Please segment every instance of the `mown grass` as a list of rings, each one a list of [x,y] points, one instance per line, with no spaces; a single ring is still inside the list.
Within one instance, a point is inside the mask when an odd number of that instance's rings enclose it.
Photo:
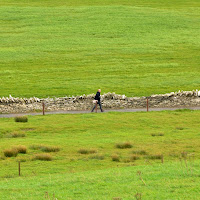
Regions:
[[[176,162],[164,164],[160,164],[144,166],[139,166],[107,169],[92,171],[73,173],[55,174],[51,174],[43,176],[39,175],[34,175],[31,177],[25,177],[15,178],[10,175],[0,180],[1,188],[1,197],[6,200],[9,199],[32,199],[37,200],[44,199],[45,194],[48,194],[51,199],[55,198],[63,200],[71,200],[69,199],[84,200],[92,199],[99,200],[111,200],[115,197],[121,198],[123,200],[134,200],[136,194],[140,193],[143,199],[156,199],[154,200],[167,199],[175,200],[178,199],[186,199],[195,200],[199,199],[199,190],[200,186],[199,177],[199,161],[192,163],[193,174],[187,174],[187,170],[181,166],[181,162]],[[137,175],[138,170],[142,172],[142,177],[146,184],[146,187]]]
[[[109,92],[124,93],[129,96],[139,96],[144,95],[148,96],[155,93],[164,93],[173,91],[199,89],[200,79],[199,65],[200,61],[199,53],[200,31],[200,17],[199,0],[187,0],[183,1],[177,0],[143,0],[139,1],[121,0],[98,0],[91,1],[87,0],[67,1],[63,0],[27,1],[5,0],[0,2],[0,28],[0,54],[1,96],[7,96],[11,94],[15,96],[36,96],[40,97],[85,94],[96,92],[96,88],[102,88],[102,92]]]
[[[56,198],[61,199],[90,199],[84,190],[90,190],[92,199],[111,199],[114,197],[120,197],[123,199],[132,199],[137,192],[142,193],[144,198],[149,196],[153,199],[162,199],[164,198],[177,199],[181,193],[181,199],[188,198],[188,192],[191,192],[191,199],[195,199],[199,185],[195,182],[198,180],[200,148],[199,144],[200,140],[199,134],[200,130],[199,123],[200,111],[187,111],[183,112],[173,111],[130,113],[111,113],[64,115],[29,116],[29,123],[15,123],[13,119],[0,119],[0,133],[17,132],[22,130],[26,133],[26,137],[8,138],[2,137],[0,141],[0,166],[1,170],[0,175],[0,195],[6,199],[27,197],[31,189],[30,199],[41,199],[47,190],[52,197],[54,192]],[[26,154],[19,154],[15,157],[8,158],[3,156],[3,150],[12,148],[20,145],[28,147]],[[54,152],[49,152],[47,156],[42,153],[41,146],[50,147],[59,147],[60,151]],[[124,149],[118,149],[115,145],[124,141],[128,141],[133,144],[132,148]],[[137,175],[137,171],[142,171],[142,177],[147,185],[145,188],[142,182]],[[17,170],[19,159],[21,162],[21,178],[17,178],[18,173]],[[86,154],[79,153],[80,148],[88,151],[96,149],[92,153]],[[164,133],[163,137],[152,137],[151,133]],[[82,187],[83,183],[76,180],[84,178],[86,187]],[[189,184],[193,186],[193,190],[186,186]],[[164,164],[162,164],[160,154],[164,159]],[[182,127],[182,129],[177,129],[177,127]],[[14,188],[22,188],[17,190]],[[31,148],[35,145],[36,148]],[[166,193],[165,186],[168,192]]]

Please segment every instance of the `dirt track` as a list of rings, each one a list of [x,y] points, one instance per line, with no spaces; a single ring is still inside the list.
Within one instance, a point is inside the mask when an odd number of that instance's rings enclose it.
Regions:
[[[89,111],[53,111],[51,112],[45,112],[46,115],[51,114],[75,114],[92,113]],[[200,107],[190,107],[180,108],[176,107],[178,108],[149,108],[149,111],[158,111],[169,110],[186,109],[196,110],[200,110]],[[10,118],[18,116],[27,115],[42,115],[42,113],[20,113],[16,114],[0,114],[0,118]],[[145,112],[148,110],[145,108],[141,109],[126,109],[110,110],[106,110],[103,112]],[[100,113],[100,110],[96,111],[99,113]]]

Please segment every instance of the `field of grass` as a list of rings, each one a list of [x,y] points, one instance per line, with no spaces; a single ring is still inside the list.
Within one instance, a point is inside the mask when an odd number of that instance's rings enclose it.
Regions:
[[[8,96],[8,95],[28,97],[33,96],[43,97],[52,96],[59,96],[95,93],[97,88],[102,88],[102,92],[114,92],[134,96],[148,95],[156,93],[163,93],[180,90],[200,89],[200,72],[199,68],[200,60],[199,52],[200,42],[200,0],[194,0],[124,0],[57,0],[28,0],[2,0],[0,4],[0,65],[1,89],[0,96]]]
[[[27,123],[18,123],[12,119],[0,119],[0,195],[4,200],[11,199],[43,199],[46,191],[53,200],[53,194],[57,199],[90,200],[114,199],[112,197],[119,197],[124,200],[130,200],[135,198],[136,193],[142,194],[142,199],[198,199],[199,191],[199,180],[200,172],[199,168],[200,156],[200,130],[199,123],[200,111],[180,110],[182,111],[173,111],[130,113],[113,113],[64,115],[30,116]],[[10,149],[20,145],[27,147],[27,154],[20,153],[15,157],[8,158],[3,156],[4,149]],[[54,158],[50,161],[34,160],[34,155],[47,153]],[[117,148],[115,144],[129,142],[133,147],[125,149]],[[18,161],[21,160],[21,177],[18,177]],[[112,161],[113,156],[118,156],[119,161]],[[56,146],[58,151],[50,152],[49,148],[55,150]],[[81,153],[84,149],[87,153],[85,154]],[[162,163],[161,154],[163,157],[164,163]],[[140,178],[138,171],[142,172]],[[158,159],[154,159],[157,155]]]

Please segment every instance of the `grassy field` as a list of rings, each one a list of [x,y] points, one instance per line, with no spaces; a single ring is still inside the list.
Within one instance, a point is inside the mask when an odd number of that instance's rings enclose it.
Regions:
[[[200,111],[179,110],[173,111],[130,113],[115,113],[64,115],[30,116],[28,123],[17,123],[12,119],[0,119],[0,191],[0,196],[4,199],[43,199],[46,191],[53,200],[53,193],[57,199],[103,200],[102,199],[108,200],[118,196],[124,200],[130,200],[135,198],[136,193],[142,194],[142,199],[198,199],[199,191],[199,176],[200,172],[199,168],[200,154],[200,130],[199,123]],[[22,145],[27,146],[27,154],[18,154],[17,157],[5,158],[3,155],[3,150]],[[44,153],[42,148],[32,148],[35,147],[58,147],[60,151],[47,153],[53,157],[52,161],[33,160],[34,156],[40,154]],[[131,148],[121,149],[115,145],[123,142],[129,142],[132,146]],[[21,162],[21,170],[22,176],[18,178],[18,163],[19,159]],[[137,172],[141,170],[143,182]],[[80,151],[89,151],[87,154],[81,154]],[[113,161],[114,157],[119,159],[119,161]],[[162,163],[161,154],[163,157],[164,163]]]
[[[200,42],[200,0],[142,0],[138,1],[134,0],[68,0],[47,0],[43,1],[39,0],[2,0],[0,4],[0,63],[1,89],[0,96],[7,96],[11,94],[15,96],[36,96],[40,97],[85,94],[96,92],[96,88],[102,88],[102,92],[109,92],[123,93],[129,96],[138,96],[182,90],[200,89],[200,72],[199,68],[200,60],[199,52]]]

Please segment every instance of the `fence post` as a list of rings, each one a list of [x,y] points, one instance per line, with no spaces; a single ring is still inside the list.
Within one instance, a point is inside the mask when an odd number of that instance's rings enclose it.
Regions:
[[[21,174],[21,169],[20,162],[19,160],[18,165],[19,177]]]
[[[95,108],[97,114],[97,100],[96,102],[96,107]]]
[[[43,101],[42,105],[43,109],[43,115],[45,115],[45,105]]]
[[[147,113],[149,110],[149,105],[148,96],[146,100],[147,102],[146,101],[147,104]]]

